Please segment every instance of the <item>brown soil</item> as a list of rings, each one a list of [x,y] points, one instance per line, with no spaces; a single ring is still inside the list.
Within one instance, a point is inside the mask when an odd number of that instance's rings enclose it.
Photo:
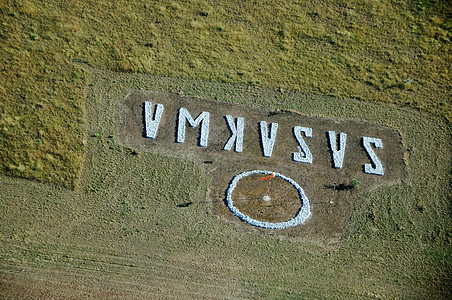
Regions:
[[[310,202],[312,213],[312,217],[305,223],[297,227],[271,232],[267,229],[256,229],[262,234],[275,234],[288,237],[306,238],[332,243],[337,242],[346,231],[354,199],[378,186],[398,184],[407,178],[407,173],[401,136],[397,130],[368,122],[353,120],[340,120],[309,116],[290,111],[271,111],[260,108],[176,95],[172,95],[148,91],[132,91],[118,104],[116,131],[117,143],[144,151],[185,158],[196,162],[210,174],[209,198],[212,212],[236,223],[242,231],[257,230],[233,215],[225,204],[225,193],[233,177],[245,171],[256,170],[264,170],[280,173],[294,180],[301,186]],[[287,220],[292,218],[300,208],[299,200],[292,201],[292,195],[280,205],[267,206],[258,199],[265,193],[256,185],[246,186],[247,182],[255,179],[254,175],[239,185],[239,191],[235,193],[241,207],[259,220]],[[210,112],[210,125],[208,147],[199,147],[200,126],[192,128],[187,125],[185,143],[176,143],[177,119],[179,107],[186,107],[194,119],[203,111]],[[376,137],[382,139],[384,148],[375,150],[384,167],[385,174],[381,176],[363,173],[364,163],[370,163],[369,157],[362,144],[362,136]],[[143,105],[144,101],[150,101],[153,105],[159,103],[164,105],[164,112],[156,138],[152,139],[143,137],[144,128]],[[224,117],[229,114],[235,117],[243,117],[245,121],[244,138],[244,148],[242,153],[222,150],[231,134]],[[295,125],[311,127],[313,131],[313,138],[304,138],[313,156],[313,164],[298,163],[292,160],[292,153],[297,151],[298,144],[292,131]],[[330,130],[347,133],[347,144],[343,167],[339,170],[333,167],[332,156],[327,135]],[[274,149],[271,158],[263,156],[258,122],[279,123]],[[351,185],[352,177],[359,181],[361,186],[357,189]],[[277,192],[278,183],[272,188],[272,192]],[[285,198],[285,190],[279,192]]]
[[[283,222],[294,218],[300,209],[301,203],[297,189],[286,181],[280,178],[276,177],[268,181],[260,181],[260,178],[269,175],[259,174],[254,174],[241,179],[238,183],[232,195],[233,204],[244,214],[261,221],[272,222]],[[269,201],[262,200],[265,195],[270,197]]]

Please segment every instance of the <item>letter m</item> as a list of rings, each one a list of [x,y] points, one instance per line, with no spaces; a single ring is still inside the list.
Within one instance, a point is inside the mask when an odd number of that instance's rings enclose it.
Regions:
[[[191,127],[196,127],[201,123],[200,137],[199,146],[203,147],[207,147],[208,138],[209,132],[209,122],[210,116],[209,112],[203,112],[194,120],[187,109],[182,106],[179,110],[178,120],[177,139],[177,143],[183,143],[185,139],[185,130],[187,120]]]

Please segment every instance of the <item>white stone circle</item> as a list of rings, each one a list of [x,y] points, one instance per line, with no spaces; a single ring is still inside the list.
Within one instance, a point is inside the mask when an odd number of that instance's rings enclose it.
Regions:
[[[293,180],[279,173],[269,171],[265,170],[253,170],[241,173],[235,176],[229,185],[227,190],[226,197],[227,204],[230,210],[238,217],[242,220],[252,225],[259,227],[270,229],[281,229],[296,226],[305,222],[311,215],[310,210],[310,206],[309,201],[304,192],[302,188]],[[288,221],[275,223],[259,221],[252,218],[240,212],[233,204],[232,197],[232,193],[236,187],[238,181],[244,177],[254,174],[266,174],[270,175],[274,173],[275,176],[285,180],[294,186],[298,191],[301,202],[301,207],[297,215],[292,219]]]

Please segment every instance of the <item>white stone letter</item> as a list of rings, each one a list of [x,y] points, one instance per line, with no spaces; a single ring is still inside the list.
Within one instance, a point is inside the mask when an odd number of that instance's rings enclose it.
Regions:
[[[162,104],[156,104],[155,112],[154,113],[154,119],[152,119],[152,103],[150,102],[144,102],[145,124],[145,129],[146,137],[154,139],[156,136],[159,125],[164,107]]]
[[[210,116],[209,112],[203,112],[194,120],[191,116],[187,109],[182,106],[179,110],[178,120],[177,141],[179,143],[183,143],[185,139],[185,125],[187,120],[191,127],[197,127],[201,122],[201,128],[199,146],[203,147],[207,147],[208,138],[209,132],[209,122]]]
[[[334,165],[335,168],[342,168],[345,153],[347,134],[341,132],[339,138],[339,149],[337,149],[336,134],[333,130],[328,132],[329,136],[330,148],[332,152]]]
[[[374,144],[376,148],[383,148],[382,141],[381,139],[377,138],[363,137],[363,145],[372,161],[372,162],[375,166],[375,168],[373,168],[371,164],[366,164],[364,165],[364,169],[365,173],[372,174],[380,175],[384,175],[384,172],[382,164],[376,155],[370,144]]]
[[[293,155],[293,160],[297,162],[312,164],[313,159],[312,154],[310,151],[301,134],[301,132],[304,132],[306,137],[312,137],[312,129],[307,127],[296,126],[292,129],[294,130],[294,134],[298,142],[299,146],[298,145],[299,152],[294,152]]]
[[[244,119],[240,117],[237,117],[237,120],[235,125],[232,115],[225,115],[229,127],[231,131],[231,135],[229,139],[224,147],[224,150],[231,150],[234,143],[235,141],[235,151],[238,152],[242,152],[243,150],[244,123]]]
[[[266,121],[262,121],[258,124],[260,125],[261,139],[262,144],[263,148],[263,152],[265,157],[271,157],[275,141],[278,125],[278,123],[271,123],[270,131],[270,135],[268,134],[268,130]]]

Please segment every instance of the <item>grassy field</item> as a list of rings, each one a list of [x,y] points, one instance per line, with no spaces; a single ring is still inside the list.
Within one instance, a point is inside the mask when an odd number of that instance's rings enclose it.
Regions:
[[[145,298],[150,296],[248,298],[449,298],[450,294],[452,262],[451,243],[452,236],[450,190],[451,158],[451,90],[450,70],[451,6],[445,1],[362,1],[264,2],[144,1],[16,1],[1,1],[0,54],[0,172],[7,176],[0,177],[0,294],[8,298],[35,297],[78,298],[87,296]],[[410,183],[378,189],[356,200],[347,235],[339,249],[329,249],[318,245],[239,232],[230,224],[210,214],[206,194],[210,176],[192,162],[133,151],[115,144],[115,105],[129,88],[154,90],[266,107],[291,109],[312,115],[366,120],[400,129],[407,151]],[[185,208],[176,206],[191,200],[194,204]]]
[[[91,294],[97,297],[134,298],[162,297],[195,298],[422,298],[430,297],[445,298],[450,297],[451,241],[450,202],[448,187],[451,162],[449,123],[415,111],[345,99],[340,102],[331,97],[307,97],[302,94],[286,93],[282,98],[280,92],[255,86],[248,91],[240,86],[202,82],[198,80],[179,80],[141,75],[125,75],[90,69],[94,83],[87,92],[87,134],[86,154],[80,186],[74,191],[56,186],[2,176],[0,181],[1,217],[0,279],[3,284],[3,294],[9,297],[84,297]],[[192,162],[145,153],[138,153],[115,144],[116,108],[119,101],[133,88],[197,95],[208,99],[220,94],[220,100],[251,103],[270,108],[293,106],[311,115],[326,114],[340,119],[358,118],[401,129],[407,146],[410,183],[380,188],[359,198],[355,203],[347,235],[338,247],[326,247],[318,243],[245,232],[239,226],[213,214],[206,196],[210,176]],[[194,203],[186,208],[179,205],[189,201]],[[336,110],[339,104],[345,104],[344,110]]]
[[[262,2],[222,1],[214,4],[207,1],[180,2],[172,1],[69,1],[18,1],[4,0],[0,4],[2,18],[1,35],[1,94],[0,169],[2,173],[58,183],[71,187],[76,185],[83,155],[84,121],[84,92],[87,74],[73,62],[81,62],[95,67],[124,72],[136,72],[171,77],[256,85],[343,97],[352,97],[374,102],[390,102],[427,111],[451,120],[450,52],[451,6],[444,1],[401,1],[394,3],[368,1]]]

